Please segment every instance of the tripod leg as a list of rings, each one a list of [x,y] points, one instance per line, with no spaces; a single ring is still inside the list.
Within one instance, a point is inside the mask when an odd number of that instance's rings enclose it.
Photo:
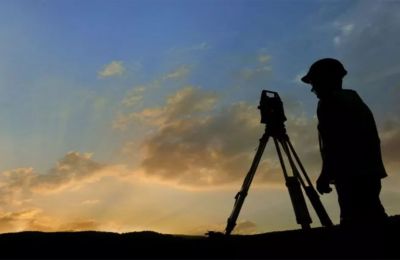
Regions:
[[[276,138],[274,138],[275,145],[283,171],[286,183],[289,193],[292,204],[295,214],[297,223],[301,225],[303,229],[309,229],[312,222],[311,218],[309,214],[303,193],[302,193],[300,184],[297,176],[288,176],[280,148],[279,149],[279,144]],[[281,143],[284,151],[288,157],[289,161],[290,161],[290,154],[288,154],[287,147],[283,146],[282,141]],[[291,166],[293,166],[293,162],[291,162]]]
[[[231,233],[236,225],[236,221],[238,217],[243,204],[246,197],[251,184],[264,151],[270,136],[267,134],[265,132],[261,139],[256,153],[249,171],[245,178],[240,191],[239,191],[235,197],[235,203],[231,214],[227,221],[227,225],[225,230],[225,234],[228,235]]]
[[[308,186],[312,186],[312,183],[305,170],[305,169],[302,164],[299,157],[298,156],[292,144],[289,139],[288,137],[286,141],[288,143],[290,150],[293,154],[295,158],[298,165],[299,165],[300,169],[304,176],[308,185]]]
[[[293,154],[296,160],[296,161],[300,168],[304,177],[306,179],[308,186],[303,185],[303,187],[311,203],[315,210],[320,221],[323,226],[327,226],[328,227],[333,226],[333,222],[332,222],[321,201],[318,194],[314,188],[300,160],[289,139],[288,137],[286,141],[288,143],[290,150]]]

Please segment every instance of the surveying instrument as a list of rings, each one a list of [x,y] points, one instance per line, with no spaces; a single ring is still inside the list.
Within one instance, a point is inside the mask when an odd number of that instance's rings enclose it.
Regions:
[[[291,143],[284,124],[286,118],[284,113],[283,104],[277,92],[263,90],[261,94],[259,109],[261,114],[261,123],[266,125],[264,134],[259,141],[259,145],[249,171],[243,182],[241,189],[235,197],[235,203],[231,214],[227,221],[227,225],[225,231],[225,235],[230,235],[236,225],[236,222],[245,199],[268,141],[271,136],[274,142],[290,197],[295,214],[297,223],[304,229],[309,229],[312,222],[301,187],[303,188],[317,214],[320,221],[323,226],[334,226],[321,202],[318,195],[311,182],[300,160]],[[282,151],[286,156],[292,171],[292,175],[288,174],[283,157]],[[298,170],[297,166],[299,167],[301,171]]]

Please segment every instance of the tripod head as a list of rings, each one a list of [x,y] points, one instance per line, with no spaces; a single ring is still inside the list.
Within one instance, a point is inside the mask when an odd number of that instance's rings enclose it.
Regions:
[[[260,101],[258,108],[260,110],[261,118],[261,123],[266,125],[266,128],[270,130],[273,134],[271,135],[276,135],[273,133],[285,133],[285,127],[284,123],[287,119],[284,113],[283,104],[277,92],[267,90],[263,90],[261,94]]]

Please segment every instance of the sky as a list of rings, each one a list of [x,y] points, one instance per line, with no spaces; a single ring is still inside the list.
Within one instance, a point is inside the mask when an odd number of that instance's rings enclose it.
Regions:
[[[285,107],[288,134],[311,179],[315,182],[321,167],[318,140],[316,112],[317,98],[300,79],[315,60],[327,57],[338,58],[349,73],[344,79],[344,87],[356,90],[373,112],[378,126],[384,163],[389,176],[383,180],[381,199],[389,216],[400,213],[400,182],[398,157],[400,150],[400,61],[400,1],[242,0],[86,0],[0,0],[0,233],[28,230],[55,231],[91,230],[125,232],[148,230],[176,234],[203,234],[209,230],[223,231],[233,206],[234,199],[250,166],[264,128],[257,108],[261,91],[265,89],[279,92]],[[296,221],[278,160],[271,143],[267,146],[239,218],[235,233],[249,234],[301,228]],[[339,211],[336,192],[320,197],[334,223],[339,223]],[[321,225],[309,204],[314,228]]]

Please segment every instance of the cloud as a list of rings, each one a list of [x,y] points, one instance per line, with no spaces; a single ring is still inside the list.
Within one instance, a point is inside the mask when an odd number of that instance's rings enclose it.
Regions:
[[[400,150],[400,121],[397,117],[392,119],[388,120],[384,123],[380,133],[382,153],[384,157],[384,161],[389,168],[390,169],[396,169],[400,167],[400,162],[399,158]]]
[[[264,76],[272,71],[272,68],[269,66],[259,66],[261,67],[251,68],[245,68],[240,71],[240,76],[245,80],[250,80]]]
[[[117,227],[103,220],[99,223],[96,217],[89,217],[97,207],[106,207],[107,201],[104,201],[104,193],[92,190],[102,188],[107,195],[106,189],[111,189],[110,178],[116,179],[119,184],[122,179],[127,182],[126,186],[131,187],[132,172],[121,165],[107,165],[94,161],[89,153],[69,152],[57,162],[53,168],[44,173],[38,173],[32,168],[18,168],[0,173],[0,232],[12,232],[26,230],[57,231],[97,230]],[[68,210],[62,207],[71,207]]]
[[[339,34],[334,37],[334,44],[336,45],[340,45],[342,42],[344,38],[349,37],[352,32],[353,32],[354,28],[354,24],[350,23],[348,24],[337,24],[338,30],[339,30]]]
[[[174,95],[167,97],[165,106],[145,109],[135,114],[136,119],[142,120],[150,124],[153,124],[161,126],[169,124],[176,120],[197,116],[205,112],[211,111],[216,103],[217,99],[217,95],[213,92],[204,92],[193,86],[187,86],[177,91]]]
[[[81,185],[81,183],[88,182],[95,180],[101,172],[101,170],[105,168],[105,166],[91,159],[91,154],[81,154],[77,152],[68,152],[62,159],[58,161],[55,167],[51,169],[45,174],[37,174],[30,182],[31,190],[39,192],[50,192],[55,191],[76,185],[77,186]]]
[[[226,109],[216,116],[212,117],[199,113],[201,112],[210,111],[211,105],[216,101],[215,96],[210,93],[202,92],[198,89],[190,87],[181,90],[168,98],[165,107],[141,111],[140,117],[158,127],[157,133],[145,140],[142,146],[145,155],[141,166],[148,176],[155,175],[164,179],[174,179],[181,183],[212,184],[223,182],[230,178],[229,170],[220,170],[240,162],[240,154],[237,161],[232,160],[230,153],[236,154],[233,148],[241,150],[240,144],[231,133],[237,133],[237,129],[243,129],[242,133],[248,131],[248,122],[252,120],[248,116],[248,108],[243,104],[238,104],[230,109]],[[253,123],[251,128],[256,125]]]
[[[85,205],[95,205],[100,203],[100,200],[94,199],[96,200],[88,200],[82,201],[82,203],[80,204]]]
[[[35,219],[41,211],[42,210],[36,209],[23,209],[25,210],[15,211],[9,211],[11,212],[1,210],[0,213],[0,232],[6,232],[18,230],[24,230]]]
[[[102,78],[120,76],[125,72],[125,68],[122,61],[113,61],[109,64],[105,65],[103,69],[102,70],[98,72],[98,76]]]
[[[271,56],[264,54],[260,54],[258,57],[258,59],[259,63],[264,64],[269,62],[271,58]]]
[[[121,104],[123,109],[117,112],[117,115],[113,122],[112,129],[122,130],[120,131],[126,130],[129,125],[133,122],[138,119],[137,113],[131,112],[133,109],[143,105],[143,101],[145,97],[145,94],[151,93],[151,92],[160,88],[162,84],[168,81],[176,81],[181,80],[188,76],[191,70],[191,66],[187,65],[182,65],[175,69],[162,75],[153,80],[147,84],[136,86],[129,90],[123,99],[122,98]],[[150,112],[150,110],[143,111],[143,113],[151,113],[156,112],[153,108]],[[131,108],[131,111],[127,110]]]
[[[300,84],[304,84],[301,80],[304,75],[306,75],[307,72],[305,71],[301,71],[303,72],[298,73],[291,82],[293,83]]]
[[[126,130],[129,125],[130,125],[132,121],[134,121],[136,117],[135,113],[126,114],[120,113],[119,113],[116,118],[113,122],[112,127],[113,129],[122,130]]]
[[[235,228],[234,231],[235,234],[249,234],[247,235],[259,233],[259,231],[256,224],[254,222],[243,220],[238,223]]]
[[[270,75],[272,71],[272,68],[270,64],[271,58],[271,56],[264,53],[264,50],[261,51],[263,52],[259,54],[255,57],[253,56],[250,61],[250,62],[246,67],[239,70],[238,73],[239,78],[246,81],[255,80],[257,80],[266,76]]]
[[[206,42],[202,42],[202,43],[197,44],[190,47],[188,49],[193,51],[202,50],[206,50],[210,48],[210,44]]]
[[[86,231],[91,230],[89,231],[97,230],[101,227],[101,223],[98,222],[92,219],[88,219],[84,220],[77,220],[70,222],[63,223],[58,226],[52,228],[58,231]]]
[[[131,107],[138,104],[139,103],[143,100],[143,93],[145,92],[146,88],[146,86],[139,86],[130,90],[127,94],[122,101],[122,105],[126,107]]]
[[[75,231],[96,230],[100,230],[100,223],[92,219],[78,219],[70,221],[63,222],[58,219],[50,217],[45,215],[41,209],[35,208],[26,209],[15,211],[0,211],[0,232],[32,231],[45,231],[49,232],[62,231]]]
[[[163,79],[166,80],[179,80],[185,78],[189,74],[191,70],[190,66],[186,65],[183,65],[170,72],[165,75],[164,75]]]
[[[200,43],[194,44],[191,46],[184,47],[178,48],[173,48],[167,52],[171,53],[169,54],[176,54],[174,55],[182,54],[186,54],[194,52],[203,51],[207,50],[211,48],[210,44],[206,42],[202,42]]]
[[[0,192],[1,198],[0,203],[3,205],[20,205],[34,194],[44,194],[58,192],[67,189],[78,189],[84,185],[95,182],[105,176],[124,176],[127,172],[116,165],[105,165],[92,160],[90,154],[83,154],[76,152],[69,152],[57,162],[56,166],[51,169],[47,172],[43,174],[37,172],[32,168],[20,168],[2,172],[0,175]]]
[[[144,122],[153,125],[161,125],[178,115],[186,116],[190,116],[193,114],[205,112],[211,110],[215,104],[217,97],[215,93],[204,93],[195,87],[191,86],[186,86],[174,95],[168,97],[166,106],[162,107],[157,107],[147,108],[137,112],[123,113],[119,113],[113,123],[113,128],[121,130],[125,130],[133,122]]]
[[[30,187],[32,182],[38,175],[33,168],[18,168],[16,169],[2,172],[0,175],[0,205],[21,205],[30,197],[31,193]]]
[[[252,120],[247,117],[244,105],[238,105],[224,111],[225,115],[221,114],[211,118],[187,119],[174,119],[168,122],[158,129],[157,133],[149,138],[142,144],[142,148],[145,154],[145,158],[142,162],[142,167],[148,175],[156,175],[166,180],[170,179],[174,179],[183,184],[193,184],[206,185],[219,184],[237,179],[237,168],[246,157],[247,155],[243,153],[244,143],[239,136],[241,132],[248,136],[247,130],[249,132],[248,120]]]

